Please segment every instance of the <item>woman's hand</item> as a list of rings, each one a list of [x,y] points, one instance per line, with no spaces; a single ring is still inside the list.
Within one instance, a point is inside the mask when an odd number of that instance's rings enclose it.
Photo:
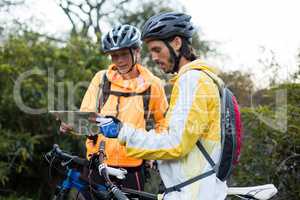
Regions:
[[[63,122],[62,121],[59,129],[59,131],[62,133],[68,133],[72,131],[73,130],[72,126]]]

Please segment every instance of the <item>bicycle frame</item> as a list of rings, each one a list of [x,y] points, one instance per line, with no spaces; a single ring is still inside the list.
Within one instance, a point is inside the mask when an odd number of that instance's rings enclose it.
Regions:
[[[56,199],[66,199],[68,195],[70,190],[73,188],[77,189],[78,193],[82,194],[85,200],[95,199],[91,197],[96,195],[97,199],[106,200],[112,199],[114,197],[120,200],[129,200],[110,180],[108,175],[109,173],[106,167],[103,167],[104,155],[104,144],[101,146],[100,144],[100,150],[99,155],[95,154],[92,160],[88,161],[86,159],[82,159],[76,156],[73,156],[66,153],[59,149],[58,145],[54,145],[53,150],[47,153],[45,156],[46,159],[51,165],[54,159],[59,158],[60,162],[63,166],[67,166],[67,170],[66,177],[63,181],[62,184],[57,187],[56,195]],[[91,172],[92,168],[97,169],[100,175],[100,176],[104,178],[104,183],[99,184],[91,182],[90,177]],[[88,178],[85,178],[79,170],[75,167],[69,167],[74,163],[83,166],[89,167],[90,173]],[[48,157],[52,158],[51,163],[48,158]],[[117,175],[121,175],[117,173]]]
[[[88,200],[92,199],[88,188],[90,187],[90,183],[89,183],[81,178],[81,172],[78,171],[74,169],[69,169],[68,168],[66,177],[62,182],[62,184],[56,189],[58,190],[56,195],[59,196],[67,196],[72,188],[74,188],[83,195],[86,200]],[[103,195],[104,196],[108,189],[106,186],[99,184],[94,184],[92,189],[98,192],[103,192],[102,196]]]
[[[91,200],[91,193],[100,194],[101,197],[95,199],[107,200],[112,199],[112,195],[108,192],[112,192],[117,199],[124,200],[129,199],[123,194],[130,195],[137,195],[142,198],[151,199],[158,199],[158,195],[152,194],[145,192],[127,188],[122,188],[121,191],[109,180],[108,174],[113,175],[120,178],[125,178],[126,170],[119,169],[111,167],[108,167],[103,163],[104,159],[104,145],[102,142],[102,147],[100,143],[100,152],[99,161],[97,169],[99,174],[104,177],[106,183],[102,184],[92,183],[86,180],[81,177],[81,172],[75,169],[68,169],[66,176],[59,189],[58,195],[62,197],[58,199],[64,199],[63,197],[67,195],[71,188],[75,188],[84,196],[85,200]],[[249,200],[253,199],[260,200],[267,200],[272,198],[277,192],[276,187],[272,184],[268,184],[266,185],[257,186],[249,187],[229,187],[227,191],[227,195],[232,195],[237,196],[242,199]],[[59,148],[54,145],[54,149],[56,148],[61,157],[65,157],[71,160],[64,163],[65,165],[69,164],[73,162],[77,163],[81,165],[86,165],[86,160],[62,152]],[[91,187],[91,190],[87,189]]]

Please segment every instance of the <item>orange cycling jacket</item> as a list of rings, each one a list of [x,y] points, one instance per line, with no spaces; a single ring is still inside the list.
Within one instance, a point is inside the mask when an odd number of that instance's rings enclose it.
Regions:
[[[102,70],[97,73],[92,80],[86,92],[82,102],[80,110],[87,112],[98,112],[99,89],[105,73],[111,84],[111,91],[115,91],[125,93],[141,93],[148,89],[151,85],[151,95],[149,101],[149,111],[152,115],[154,119],[156,132],[163,132],[167,128],[165,117],[164,115],[168,107],[168,103],[161,80],[155,76],[147,69],[139,64],[136,64],[139,74],[137,78],[125,80],[122,77],[116,70],[116,66],[111,64],[107,70]],[[140,95],[126,97],[110,94],[106,102],[100,110],[100,114],[115,116],[123,122],[130,124],[135,128],[145,130],[146,123],[145,121],[144,112],[143,97]],[[126,154],[125,147],[118,142],[117,139],[112,139],[106,138],[99,133],[96,143],[95,143],[90,139],[86,139],[87,159],[89,155],[98,151],[99,144],[101,140],[106,141],[106,152],[107,158],[106,163],[111,166],[126,167],[135,167],[142,164],[142,160],[129,157]]]

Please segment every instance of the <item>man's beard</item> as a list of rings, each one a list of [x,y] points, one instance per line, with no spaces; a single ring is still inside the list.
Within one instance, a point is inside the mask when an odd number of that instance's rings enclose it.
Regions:
[[[170,64],[170,68],[166,69],[165,73],[175,73],[173,71],[175,63],[175,61],[176,60],[172,59],[171,55],[168,60],[168,61]]]

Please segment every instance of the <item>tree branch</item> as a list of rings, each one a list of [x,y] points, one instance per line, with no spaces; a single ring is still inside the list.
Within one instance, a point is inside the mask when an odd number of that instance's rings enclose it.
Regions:
[[[56,38],[52,36],[50,36],[46,34],[38,33],[33,33],[35,34],[39,36],[39,37],[43,37],[49,40],[56,41],[57,42],[66,43],[67,41],[57,38]]]
[[[23,0],[21,1],[14,2],[6,0],[2,0],[0,3],[0,8],[6,6],[14,6],[19,5],[24,3],[24,1]]]
[[[70,15],[68,6],[69,6],[69,3],[68,5],[66,8],[64,7],[63,6],[61,2],[62,2],[61,0],[59,5],[62,9],[69,19],[72,25],[72,32],[76,34],[77,32],[75,23]]]
[[[88,31],[92,28],[91,30],[96,34],[98,40],[100,39],[101,31],[101,29],[100,22],[103,17],[106,17],[118,10],[124,9],[124,5],[132,0],[121,0],[117,3],[112,5],[113,9],[111,11],[107,12],[101,12],[105,3],[109,3],[109,1],[105,0],[98,0],[95,2],[91,0],[85,0],[81,3],[76,3],[76,1],[72,0],[60,0],[61,3],[60,6],[68,17],[72,24],[74,32],[77,34],[81,33],[79,34],[87,35]],[[80,20],[82,24],[82,29],[76,24],[77,20]],[[65,5],[63,7],[63,3],[64,1]],[[83,8],[89,8],[89,10],[85,9]],[[82,30],[77,30],[79,28]]]

